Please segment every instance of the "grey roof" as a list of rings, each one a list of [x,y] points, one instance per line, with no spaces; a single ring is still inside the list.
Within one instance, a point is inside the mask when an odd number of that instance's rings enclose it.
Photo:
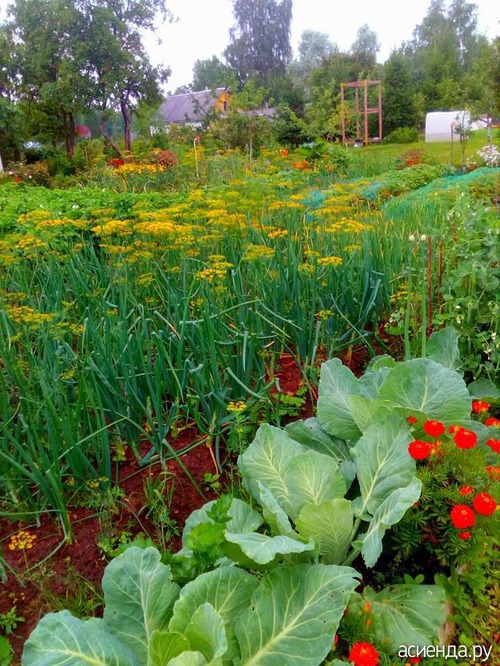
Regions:
[[[164,102],[160,107],[159,112],[164,119],[166,123],[186,124],[187,123],[200,123],[215,104],[220,94],[226,90],[225,88],[218,88],[214,91],[208,90],[168,96]]]

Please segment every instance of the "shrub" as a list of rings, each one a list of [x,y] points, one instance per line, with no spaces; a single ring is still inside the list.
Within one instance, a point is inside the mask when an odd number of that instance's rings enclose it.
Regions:
[[[397,144],[414,143],[418,142],[420,137],[417,129],[410,127],[405,127],[401,128],[398,128],[389,133],[383,140],[383,143],[388,144]]]

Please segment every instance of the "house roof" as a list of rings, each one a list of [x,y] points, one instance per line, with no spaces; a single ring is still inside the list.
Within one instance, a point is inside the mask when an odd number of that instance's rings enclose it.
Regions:
[[[218,88],[214,91],[208,90],[168,96],[164,102],[160,107],[159,111],[166,123],[174,123],[178,124],[193,123],[200,123],[214,106],[218,98],[226,89],[224,88]]]

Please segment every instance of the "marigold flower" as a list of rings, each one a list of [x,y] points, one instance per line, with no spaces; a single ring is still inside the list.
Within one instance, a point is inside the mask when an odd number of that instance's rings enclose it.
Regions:
[[[427,442],[420,440],[414,440],[409,444],[408,451],[410,456],[416,460],[423,460],[430,456],[431,450],[431,444]]]
[[[352,647],[348,657],[349,661],[354,663],[355,666],[378,666],[379,662],[379,656],[375,647],[369,643],[355,643]]]
[[[455,528],[462,529],[472,526],[475,522],[475,515],[472,509],[466,505],[460,504],[453,507],[450,512],[450,517],[453,524]]]
[[[407,417],[407,422],[411,425],[415,424],[417,422],[417,418],[411,415]]]
[[[490,404],[484,401],[480,400],[476,400],[472,402],[472,409],[475,413],[480,414],[489,410],[490,406]]]
[[[482,515],[487,516],[491,515],[495,512],[497,505],[495,500],[489,493],[485,492],[481,492],[474,498],[473,503],[473,507],[476,512]]]
[[[437,437],[445,433],[445,428],[443,423],[435,420],[427,420],[423,426],[424,430],[428,435],[433,437]]]
[[[492,480],[500,480],[500,467],[496,466],[487,466],[486,469],[489,475]]]
[[[486,441],[486,445],[493,449],[495,452],[500,454],[500,440],[495,438],[491,438]]]
[[[464,485],[460,488],[459,493],[462,495],[469,495],[473,493],[474,491],[475,490],[471,487],[466,485]]]
[[[462,531],[458,533],[458,537],[463,540],[467,540],[471,538],[472,534],[470,532],[466,531]]]
[[[457,447],[463,449],[468,449],[472,448],[476,445],[477,441],[477,436],[475,432],[466,429],[459,426],[453,437]]]
[[[485,421],[485,425],[491,427],[500,427],[500,419],[498,419],[494,417],[490,417]]]

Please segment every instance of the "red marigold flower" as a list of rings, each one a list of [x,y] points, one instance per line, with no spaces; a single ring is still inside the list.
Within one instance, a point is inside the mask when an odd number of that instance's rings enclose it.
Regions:
[[[490,408],[490,404],[484,401],[480,400],[476,400],[472,402],[472,409],[475,413],[480,414],[483,412],[487,412]]]
[[[460,488],[459,493],[462,495],[468,495],[473,493],[474,491],[475,490],[471,487],[466,485],[464,485]]]
[[[495,452],[500,454],[500,440],[495,438],[491,438],[486,441],[486,445],[493,449]]]
[[[415,424],[417,422],[417,418],[411,415],[407,417],[407,422],[411,425]]]
[[[413,440],[409,445],[408,449],[410,456],[416,460],[423,460],[430,456],[431,451],[431,447],[430,443],[420,440]]]
[[[487,466],[486,469],[489,475],[492,480],[500,480],[500,467],[494,466]]]
[[[471,538],[472,534],[470,532],[464,531],[462,531],[458,533],[458,537],[463,540],[467,540]]]
[[[409,663],[412,664],[419,664],[422,660],[422,658],[420,657],[410,657],[409,659]]]
[[[453,507],[450,512],[450,517],[453,524],[455,528],[462,529],[467,528],[472,526],[475,522],[475,515],[473,510],[467,505],[460,504]]]
[[[477,436],[475,432],[466,429],[460,426],[455,433],[453,437],[457,447],[463,449],[468,449],[472,448],[476,445],[477,441]]]
[[[491,515],[495,512],[497,505],[495,500],[489,493],[485,492],[481,492],[474,498],[473,503],[473,507],[476,512],[482,515],[487,516]]]
[[[486,419],[485,424],[486,426],[495,427],[500,427],[500,419],[498,419],[494,417],[488,417],[490,418]]]
[[[281,151],[281,155],[284,156],[288,155],[288,150],[286,149],[282,149]]]
[[[427,420],[423,426],[424,430],[428,435],[433,437],[437,437],[445,433],[445,428],[443,423],[435,420]]]
[[[349,661],[354,663],[355,666],[378,666],[379,662],[379,656],[375,647],[369,643],[355,643],[350,652],[348,657]]]

